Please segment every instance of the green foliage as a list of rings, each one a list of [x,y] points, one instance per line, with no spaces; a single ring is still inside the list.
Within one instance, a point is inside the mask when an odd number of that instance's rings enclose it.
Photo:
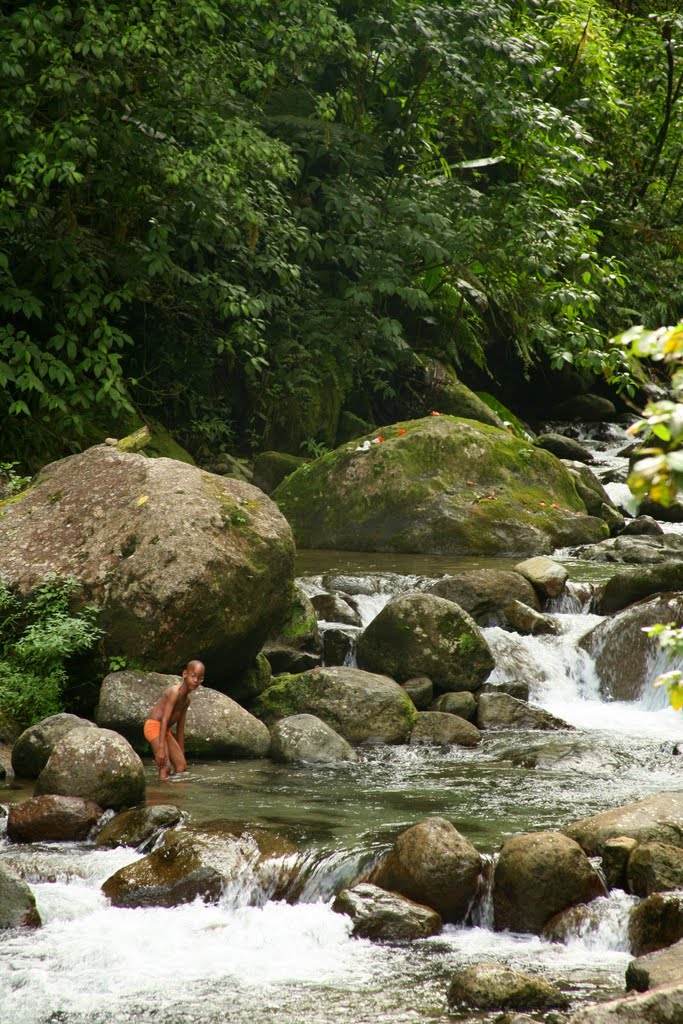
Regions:
[[[650,330],[638,325],[614,339],[615,343],[626,348],[637,358],[648,358],[667,367],[670,372],[671,400],[648,403],[641,418],[629,430],[635,435],[645,433],[649,445],[641,451],[642,457],[635,461],[628,479],[629,488],[640,498],[647,496],[665,506],[676,500],[683,487],[683,369],[683,322],[675,326]],[[683,630],[672,624],[657,624],[644,630],[650,636],[657,637],[661,648],[668,651],[672,657],[683,658]],[[683,709],[683,673],[676,670],[659,675],[653,685],[666,687],[673,707],[678,710]]]
[[[35,0],[16,6],[0,21],[0,311],[0,430],[10,459],[33,449],[70,451],[93,411],[119,416],[134,404],[172,428],[195,453],[259,445],[290,425],[293,450],[308,437],[326,437],[318,395],[332,385],[345,400],[362,393],[367,417],[398,391],[418,353],[496,374],[495,347],[510,346],[523,373],[537,360],[606,376],[618,388],[631,386],[628,364],[606,338],[637,320],[672,323],[683,313],[680,256],[683,187],[678,179],[682,138],[678,18],[581,0],[474,0],[466,4],[405,0],[200,0],[142,0],[130,6],[104,0]]]
[[[23,476],[18,473],[15,467],[20,464],[16,462],[0,462],[0,496],[8,497],[12,497],[20,493],[28,487],[31,479],[29,476]]]
[[[24,602],[15,594],[4,580],[0,577],[0,706],[24,728],[48,716],[63,711],[62,692],[67,679],[67,665],[69,658],[90,650],[102,632],[95,624],[95,609],[89,607],[75,614],[70,611],[71,600],[79,585],[73,578],[50,575],[42,583],[28,602]]]

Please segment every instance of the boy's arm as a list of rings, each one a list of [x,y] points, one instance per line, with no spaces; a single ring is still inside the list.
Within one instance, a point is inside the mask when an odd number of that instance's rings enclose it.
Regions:
[[[185,723],[189,702],[188,703],[179,716],[176,727],[176,740],[182,753],[184,754],[184,739]]]
[[[160,725],[159,744],[158,757],[164,764],[168,758],[166,735],[169,727],[169,723],[177,700],[178,691],[174,688],[168,693],[162,714]]]

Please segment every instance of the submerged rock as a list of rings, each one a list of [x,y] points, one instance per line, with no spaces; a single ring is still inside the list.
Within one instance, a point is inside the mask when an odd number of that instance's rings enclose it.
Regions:
[[[632,996],[586,1007],[580,1010],[570,1018],[568,1024],[678,1024],[683,1018],[683,984],[677,984],[660,988],[642,995]]]
[[[102,891],[115,907],[171,906],[191,902],[198,897],[205,902],[217,902],[227,884],[240,884],[250,890],[252,901],[265,903],[269,899],[282,899],[286,897],[295,879],[294,861],[297,848],[283,836],[260,829],[245,829],[243,825],[219,821],[178,828],[166,832],[160,844],[153,852],[116,872],[103,883]]]
[[[540,934],[551,918],[570,907],[606,894],[603,882],[578,844],[559,832],[540,832],[514,836],[503,845],[494,870],[493,904],[495,929]]]
[[[368,883],[358,883],[350,888],[342,890],[331,905],[335,912],[346,914],[351,917],[354,923],[352,934],[356,937],[378,940],[412,940],[437,934],[443,929],[440,915],[431,908],[417,903],[398,894]]]
[[[19,928],[33,928],[40,927],[42,923],[33,894],[28,884],[8,868],[0,863],[0,930]]]
[[[341,761],[357,761],[357,755],[349,743],[320,719],[311,714],[300,714],[281,719],[273,727],[271,734],[271,757],[274,761],[283,763],[300,762],[319,764],[328,764]]]
[[[133,808],[120,812],[101,829],[95,839],[96,847],[111,848],[122,846],[138,848],[147,843],[159,834],[164,829],[176,826],[184,816],[177,806],[160,804]]]
[[[519,972],[501,964],[482,962],[459,969],[453,975],[448,991],[448,1003],[451,1010],[460,1010],[469,1008],[483,1010],[538,1010],[554,1008],[568,1008],[569,999],[558,989],[541,976]]]
[[[445,922],[459,923],[464,920],[479,890],[484,864],[476,848],[443,817],[431,817],[408,829],[399,835],[392,849],[362,879],[437,910]]]
[[[411,593],[393,598],[368,625],[357,644],[357,659],[360,666],[374,672],[382,672],[401,682],[418,675],[427,675],[437,689],[449,691],[477,690],[494,666],[493,656],[481,631],[472,618],[453,602],[432,595]]]
[[[16,842],[77,841],[86,839],[103,814],[103,808],[93,801],[74,796],[44,795],[34,797],[20,804],[11,805],[8,813],[7,832],[8,838]]]
[[[587,516],[568,471],[554,455],[535,448],[504,430],[442,414],[380,428],[378,443],[353,441],[302,467],[279,484],[273,495],[292,526],[298,547],[352,550],[494,555],[553,551],[556,547],[594,541],[608,535],[608,527],[599,519]]]
[[[316,669],[299,675],[283,677],[256,699],[254,712],[271,726],[281,719],[293,715],[306,714],[315,715],[350,743],[374,742],[395,743],[405,742],[417,718],[417,711],[404,690],[392,679],[385,676],[343,666]]]

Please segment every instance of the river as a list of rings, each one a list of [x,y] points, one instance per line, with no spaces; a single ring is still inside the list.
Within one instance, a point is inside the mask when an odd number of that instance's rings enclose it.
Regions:
[[[445,816],[485,854],[493,857],[505,838],[519,831],[561,828],[576,819],[667,789],[683,790],[683,756],[674,753],[683,737],[683,720],[647,685],[638,703],[602,702],[593,663],[576,643],[597,618],[582,611],[586,592],[615,568],[565,560],[572,580],[566,598],[552,609],[559,636],[523,637],[493,627],[484,631],[496,657],[495,679],[524,678],[531,684],[531,698],[576,728],[556,733],[487,733],[478,749],[368,746],[357,763],[325,767],[279,766],[268,761],[192,763],[186,773],[161,786],[151,760],[146,765],[149,803],[177,803],[195,821],[223,818],[282,831],[297,840],[305,886],[297,904],[270,901],[249,873],[213,907],[198,902],[173,909],[116,909],[100,894],[101,883],[117,869],[142,855],[130,849],[98,850],[92,843],[19,845],[0,837],[0,859],[15,867],[31,885],[44,924],[40,930],[6,932],[0,941],[0,1024],[283,1024],[411,1024],[494,1021],[496,1014],[450,1015],[445,999],[451,971],[464,963],[485,959],[543,973],[571,996],[574,1005],[623,994],[628,952],[625,926],[634,899],[618,890],[596,904],[585,926],[565,944],[491,930],[490,908],[485,897],[467,927],[447,926],[440,936],[411,943],[375,943],[350,937],[350,920],[331,911],[332,896],[391,843],[399,831],[433,813]],[[317,587],[324,574],[374,574],[377,591],[367,596],[364,620],[377,612],[393,590],[483,561],[303,552],[297,569],[306,587]],[[0,786],[0,805],[30,796],[32,790],[10,780]]]

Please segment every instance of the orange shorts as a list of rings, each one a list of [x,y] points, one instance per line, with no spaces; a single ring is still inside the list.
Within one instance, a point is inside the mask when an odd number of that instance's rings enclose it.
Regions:
[[[150,742],[154,739],[158,739],[160,735],[160,730],[161,724],[159,720],[149,719],[144,723],[144,727],[143,731],[145,739]],[[166,734],[168,738],[172,735],[169,729]]]

